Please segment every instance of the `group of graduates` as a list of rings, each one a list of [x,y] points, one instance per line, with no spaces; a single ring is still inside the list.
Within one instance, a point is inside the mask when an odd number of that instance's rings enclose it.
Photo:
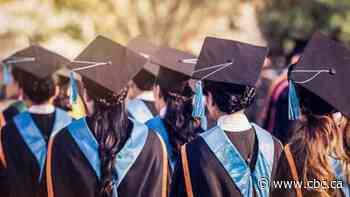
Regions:
[[[74,60],[69,60],[36,44],[31,45],[2,60],[2,74],[7,97],[12,99],[3,110],[0,117],[1,128],[0,139],[0,197],[115,197],[119,196],[142,197],[169,197],[280,196],[350,196],[350,92],[347,85],[350,74],[350,51],[344,45],[333,40],[320,33],[315,33],[308,42],[299,60],[288,67],[288,111],[275,116],[287,116],[301,125],[292,134],[285,146],[269,132],[248,119],[245,111],[253,104],[258,90],[256,86],[268,53],[267,48],[231,40],[212,37],[205,37],[199,56],[173,48],[158,46],[141,38],[135,38],[125,46],[99,35]],[[302,187],[296,185],[275,187],[275,181],[302,181]],[[306,187],[305,183],[311,180],[323,181],[328,187]],[[341,187],[331,187],[331,181],[342,181]]]

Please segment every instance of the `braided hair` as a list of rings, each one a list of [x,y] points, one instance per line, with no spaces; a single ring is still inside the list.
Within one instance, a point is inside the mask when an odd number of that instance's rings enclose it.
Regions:
[[[127,89],[123,89],[118,95],[92,82],[87,79],[83,78],[84,85],[87,91],[87,95],[94,101],[94,109],[91,116],[91,126],[96,136],[99,146],[99,154],[101,161],[101,182],[97,189],[97,196],[102,197],[113,197],[113,185],[118,176],[114,167],[116,163],[116,157],[124,142],[129,138],[132,124],[129,123],[125,109],[125,105],[124,101],[127,94]]]
[[[212,95],[214,104],[217,106],[220,111],[225,113],[230,114],[240,111],[247,108],[253,103],[256,96],[256,89],[253,87],[234,84],[229,84],[218,82],[204,81],[204,86],[203,93],[207,96],[209,91]]]
[[[192,100],[194,93],[189,85],[188,81],[180,82],[176,86],[163,83],[160,81],[155,82],[160,88],[160,96],[165,100],[166,106],[166,111],[163,121],[164,119],[165,126],[168,133],[170,142],[173,148],[173,154],[175,158],[178,154],[182,145],[189,142],[196,137],[197,133],[201,132],[200,121],[197,119],[192,117],[192,113],[193,107]]]

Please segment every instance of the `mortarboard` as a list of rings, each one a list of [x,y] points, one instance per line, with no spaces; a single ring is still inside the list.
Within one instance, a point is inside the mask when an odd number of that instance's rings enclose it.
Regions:
[[[254,87],[260,75],[264,61],[268,52],[267,48],[252,45],[236,41],[211,37],[206,37],[196,64],[193,78],[202,80],[234,84]]]
[[[177,85],[181,82],[191,79],[194,69],[194,64],[189,64],[183,61],[184,60],[197,58],[195,56],[189,53],[185,52],[172,48],[166,47],[162,47],[156,52],[152,59],[152,62],[159,65],[160,67],[159,73],[157,77],[158,82],[170,88]]]
[[[68,59],[58,54],[48,50],[38,45],[32,45],[28,47],[15,53],[9,57],[2,61],[4,65],[9,65],[14,67],[26,73],[28,73],[40,79],[43,79],[53,74],[64,66],[70,63]]]
[[[157,46],[149,41],[142,37],[137,37],[133,39],[132,39],[128,42],[127,47],[132,50],[147,58],[149,58],[158,50],[158,46]]]
[[[158,47],[152,43],[141,37],[137,37],[133,39],[127,44],[128,48],[133,51],[139,54],[148,59],[141,71],[133,78],[133,80],[139,88],[147,90],[151,88],[153,85],[155,81],[156,76],[158,75],[159,69],[159,65],[155,64],[151,62],[151,59],[155,52],[157,51]]]
[[[123,46],[103,36],[99,36],[91,42],[83,51],[80,55],[74,59],[74,60],[69,66],[72,71],[78,73],[83,77],[112,92],[118,94],[135,75],[141,70],[147,59],[134,52]]]
[[[290,119],[297,119],[300,114],[298,96],[295,89],[295,84],[301,86],[317,96],[340,112],[349,117],[350,117],[350,101],[349,103],[350,94],[347,83],[350,73],[350,51],[342,44],[332,40],[320,33],[315,33],[308,43],[298,63],[289,68],[289,79],[290,83],[289,88],[289,115]]]

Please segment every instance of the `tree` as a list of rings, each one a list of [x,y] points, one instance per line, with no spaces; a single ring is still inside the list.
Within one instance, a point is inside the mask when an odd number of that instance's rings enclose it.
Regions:
[[[130,38],[140,34],[153,41],[158,44],[167,45],[175,47],[181,47],[187,40],[200,34],[202,29],[208,27],[214,18],[221,17],[225,17],[232,22],[237,13],[240,0],[221,0],[220,2],[208,0],[117,0],[31,0],[21,1],[21,5],[16,1],[7,0],[4,4],[10,7],[16,7],[7,10],[14,21],[23,20],[30,27],[17,26],[15,24],[8,30],[18,35],[30,35],[35,42],[44,42],[58,35],[62,37],[66,37],[78,42],[85,43],[89,41],[98,34],[102,34],[119,41],[126,43]],[[233,24],[230,28],[234,28]]]
[[[288,50],[293,46],[293,40],[298,39],[306,39],[315,31],[321,31],[335,38],[337,38],[346,43],[350,43],[350,1],[346,0],[282,0],[264,0],[258,5],[259,21],[260,27],[267,40],[268,40],[271,46]]]

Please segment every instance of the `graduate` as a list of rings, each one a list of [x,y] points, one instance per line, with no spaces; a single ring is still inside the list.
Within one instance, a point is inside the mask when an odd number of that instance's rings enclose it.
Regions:
[[[88,116],[74,121],[54,137],[49,145],[47,171],[49,197],[109,197],[122,196],[145,197],[166,197],[168,193],[168,165],[166,148],[159,136],[144,125],[128,117],[125,105],[125,101],[127,94],[127,84],[141,69],[146,59],[109,39],[99,35],[71,64],[73,72],[81,75],[84,86],[84,100],[88,108]],[[74,93],[74,83],[72,89]]]
[[[290,143],[285,148],[285,152],[282,154],[276,176],[276,180],[281,181],[303,181],[301,187],[277,188],[273,188],[271,196],[350,196],[349,177],[349,172],[350,160],[346,153],[344,140],[349,127],[350,109],[348,85],[348,78],[350,74],[350,52],[345,46],[330,39],[320,33],[315,33],[309,41],[299,62],[295,65],[289,68],[289,118],[293,120],[298,119],[302,122],[302,127],[294,133]],[[324,187],[317,186],[313,181],[322,182]]]
[[[57,72],[58,79],[59,93],[54,101],[55,106],[59,107],[63,109],[69,113],[74,119],[78,119],[84,117],[86,114],[86,107],[81,97],[81,78],[77,75],[72,76],[76,82],[78,88],[76,101],[73,103],[70,102],[71,98],[69,94],[70,92],[70,82],[71,80],[70,71],[68,68],[64,67]]]
[[[268,49],[235,41],[216,38],[207,37],[204,42],[195,68],[193,78],[201,80],[203,84],[203,91],[206,96],[206,103],[211,117],[217,120],[217,125],[205,132],[195,139],[181,148],[181,160],[177,163],[173,177],[170,197],[200,197],[243,196],[247,197],[256,196],[269,196],[269,187],[261,188],[258,183],[259,179],[269,180],[273,179],[282,147],[279,141],[257,125],[249,122],[243,111],[253,102],[255,95],[255,85],[260,73]]]
[[[25,103],[23,100],[23,95],[21,78],[21,74],[23,74],[23,70],[22,72],[20,68],[11,67],[11,63],[17,62],[15,60],[11,60],[7,58],[8,61],[5,61],[5,60],[1,62],[2,66],[2,78],[5,85],[5,90],[6,102],[2,102],[2,105],[6,105],[4,106],[0,115],[0,127],[3,127],[6,123],[7,122],[11,121],[14,116],[26,110],[27,108]]]
[[[15,61],[11,66],[23,70],[22,79],[23,81],[22,86],[24,98],[29,101],[29,106],[28,110],[17,115],[1,129],[0,148],[0,196],[33,197],[47,197],[46,186],[45,164],[47,151],[47,144],[50,138],[71,122],[71,117],[64,111],[53,106],[53,101],[58,91],[53,75],[58,70],[69,61],[61,56],[37,45],[32,45],[18,52],[5,61]]]
[[[159,71],[159,66],[151,62],[151,58],[158,48],[158,47],[144,39],[139,37],[133,39],[128,43],[127,47],[135,52],[136,52],[148,59],[142,70],[137,74],[133,78],[128,84],[128,96],[127,107],[129,115],[138,121],[144,123],[151,119],[158,114],[154,104],[153,88],[156,77]]]
[[[171,168],[173,169],[178,158],[180,147],[184,144],[192,140],[201,130],[201,125],[197,118],[192,116],[193,106],[193,99],[194,93],[189,84],[189,81],[192,75],[195,65],[182,62],[183,59],[193,59],[196,57],[191,54],[174,49],[165,47],[160,49],[159,49],[153,57],[152,61],[160,66],[160,68],[154,89],[155,104],[158,111],[159,111],[159,115],[147,122],[146,125],[160,134],[167,146],[168,154]]]

